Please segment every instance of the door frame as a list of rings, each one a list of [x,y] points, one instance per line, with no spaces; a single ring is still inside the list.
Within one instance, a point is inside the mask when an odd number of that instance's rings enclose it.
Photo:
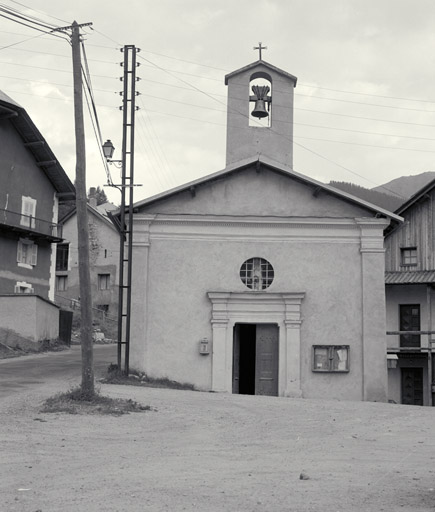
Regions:
[[[242,340],[243,338],[244,352],[246,348],[246,338],[241,334],[242,326],[252,328],[255,333],[251,349],[254,353],[253,361],[254,361],[253,375],[254,393],[248,394],[271,396],[277,396],[278,387],[279,341],[279,325],[272,323],[236,323],[233,328],[233,360],[232,383],[232,394],[240,394],[241,382],[241,369],[240,365],[241,359],[246,365],[246,353],[242,357],[241,352]],[[273,354],[276,359],[274,363],[273,379],[274,383],[274,393],[260,393],[260,381],[264,379],[261,373],[261,355],[264,354],[264,346],[261,345],[261,335],[258,334],[262,326],[274,327],[276,336],[274,336],[273,345]],[[244,379],[247,373],[244,371]],[[244,389],[246,382],[243,382]],[[263,351],[258,349],[263,347]]]
[[[406,405],[418,405],[425,406],[425,399],[424,401],[425,396],[424,373],[424,368],[420,366],[402,366],[400,369],[401,376],[400,374],[401,398],[401,403],[405,405],[404,398],[404,382],[405,372],[410,371],[413,375],[413,385],[415,385],[415,376],[417,372],[421,375],[421,394],[422,392],[421,400],[421,404],[417,404],[415,403]],[[414,389],[415,392],[415,386]]]
[[[236,323],[265,324],[277,324],[279,329],[278,368],[278,396],[301,397],[301,326],[302,322],[301,311],[302,302],[305,296],[304,292],[275,293],[257,292],[208,292],[208,296],[212,306],[211,314],[212,336],[212,391],[232,393],[233,353],[233,330]]]

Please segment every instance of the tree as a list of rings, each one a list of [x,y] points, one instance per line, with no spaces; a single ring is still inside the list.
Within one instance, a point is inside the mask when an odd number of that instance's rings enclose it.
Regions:
[[[95,196],[97,202],[97,206],[102,204],[108,202],[108,199],[105,193],[103,188],[99,186],[98,185],[96,189],[90,188],[88,194],[88,203],[91,196],[92,189],[93,190],[95,190],[94,194],[94,198]]]

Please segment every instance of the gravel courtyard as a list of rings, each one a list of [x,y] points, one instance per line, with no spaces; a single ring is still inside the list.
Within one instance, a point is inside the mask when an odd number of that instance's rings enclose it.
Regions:
[[[387,404],[308,400],[217,394],[174,390],[102,385],[101,392],[110,396],[131,398],[157,410],[120,416],[91,416],[39,413],[41,402],[54,393],[52,384],[39,386],[30,392],[16,394],[0,401],[0,412],[2,420],[0,510],[4,512],[159,511],[308,511],[349,512],[410,511],[414,512],[435,510],[435,409]],[[70,382],[60,382],[56,390],[65,390],[72,386]]]

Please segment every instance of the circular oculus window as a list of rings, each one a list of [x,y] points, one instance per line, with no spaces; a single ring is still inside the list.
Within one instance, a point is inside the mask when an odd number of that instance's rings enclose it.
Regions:
[[[272,284],[274,277],[274,270],[271,264],[266,260],[262,258],[252,258],[245,261],[240,268],[240,277],[242,282],[249,288],[253,290],[263,290],[267,288]]]

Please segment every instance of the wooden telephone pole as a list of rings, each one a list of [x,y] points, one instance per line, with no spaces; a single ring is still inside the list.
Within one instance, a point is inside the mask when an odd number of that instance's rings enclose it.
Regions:
[[[56,29],[63,31],[73,30],[71,36],[74,92],[74,108],[76,151],[76,202],[78,237],[78,249],[80,296],[81,322],[82,383],[81,388],[84,398],[92,398],[95,393],[94,380],[92,328],[92,310],[91,287],[89,257],[89,234],[87,208],[86,183],[86,164],[84,118],[83,113],[83,92],[80,41],[80,27],[92,25],[92,23],[78,24],[75,20],[71,26]]]

